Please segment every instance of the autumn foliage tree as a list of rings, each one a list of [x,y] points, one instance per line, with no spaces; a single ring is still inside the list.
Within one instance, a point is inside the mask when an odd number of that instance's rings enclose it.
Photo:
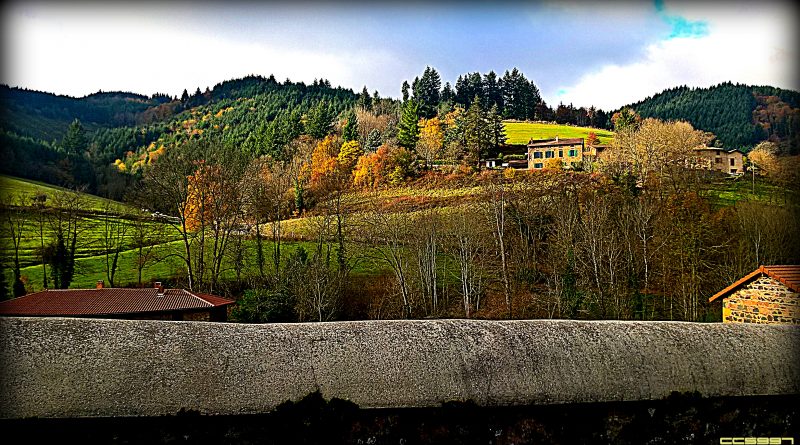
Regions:
[[[420,119],[419,124],[419,138],[416,144],[416,151],[418,155],[424,162],[426,167],[430,166],[433,160],[441,154],[444,141],[444,134],[442,130],[442,124],[438,117],[434,117],[430,119]]]

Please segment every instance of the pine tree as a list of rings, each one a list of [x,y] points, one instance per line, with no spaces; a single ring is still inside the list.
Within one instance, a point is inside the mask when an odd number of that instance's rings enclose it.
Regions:
[[[419,135],[419,129],[418,125],[419,119],[419,104],[413,100],[409,100],[404,104],[400,121],[398,124],[398,131],[397,138],[400,145],[408,149],[413,149],[417,142]]]
[[[491,143],[495,149],[506,143],[507,138],[505,128],[502,121],[502,117],[499,111],[497,104],[493,104],[489,112],[487,118],[487,122]]]
[[[342,129],[343,134],[343,138],[345,142],[358,140],[358,126],[357,117],[355,112],[352,108],[346,115],[346,122]]]
[[[444,87],[440,95],[441,102],[452,102],[455,98],[455,94],[449,82],[446,82]]]
[[[486,113],[483,111],[480,97],[476,95],[472,101],[472,104],[466,114],[464,122],[464,136],[466,148],[465,162],[476,167],[477,163],[487,155],[489,149],[492,145],[492,135],[487,120]]]
[[[410,87],[407,81],[404,80],[401,89],[403,100],[403,102],[407,102],[409,99],[409,91]]]
[[[366,86],[364,86],[361,93],[359,95],[357,101],[357,106],[358,106],[366,110],[372,110],[372,100]]]
[[[372,129],[368,135],[365,143],[364,148],[366,152],[374,152],[380,147],[381,143],[381,133],[376,129]]]
[[[70,125],[62,141],[62,146],[66,153],[72,155],[82,153],[86,147],[86,142],[85,131],[81,123],[77,118]]]
[[[439,74],[435,69],[427,66],[421,78],[415,78],[413,85],[413,99],[419,103],[420,107],[420,116],[426,118],[430,118],[436,115],[437,108],[440,101],[440,96],[441,80]]]
[[[332,129],[333,125],[333,113],[328,104],[323,101],[319,101],[316,106],[312,107],[308,112],[306,122],[306,133],[314,138],[321,139],[328,135]]]

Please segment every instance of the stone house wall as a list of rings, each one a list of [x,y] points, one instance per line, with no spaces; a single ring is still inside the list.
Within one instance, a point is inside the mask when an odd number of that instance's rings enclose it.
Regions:
[[[723,323],[753,323],[776,324],[800,324],[800,294],[793,292],[786,286],[774,279],[767,276],[763,276],[736,291],[729,297],[723,299]]]

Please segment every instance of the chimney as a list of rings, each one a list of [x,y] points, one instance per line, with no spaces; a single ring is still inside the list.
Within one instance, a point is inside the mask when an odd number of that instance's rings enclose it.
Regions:
[[[162,297],[164,296],[164,288],[161,282],[155,282],[154,284],[154,288],[157,289],[157,296]]]
[[[556,135],[555,140],[555,142],[558,142],[559,141],[559,137],[560,136]]]
[[[96,289],[103,289],[104,287],[104,281],[102,280],[98,280],[96,284]]]

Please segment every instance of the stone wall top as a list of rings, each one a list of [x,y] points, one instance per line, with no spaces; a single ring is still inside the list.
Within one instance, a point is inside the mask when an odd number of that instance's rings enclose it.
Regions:
[[[366,408],[439,406],[442,402],[471,400],[482,406],[495,406],[661,399],[673,392],[697,391],[705,396],[800,394],[797,347],[800,343],[800,328],[788,326],[683,323],[679,322],[498,321],[450,320],[349,322],[302,324],[244,324],[52,318],[1,318],[0,323],[0,418],[112,416],[149,416],[173,414],[184,408],[208,414],[239,414],[267,412],[286,400],[297,400],[318,389],[324,397],[346,399]]]

